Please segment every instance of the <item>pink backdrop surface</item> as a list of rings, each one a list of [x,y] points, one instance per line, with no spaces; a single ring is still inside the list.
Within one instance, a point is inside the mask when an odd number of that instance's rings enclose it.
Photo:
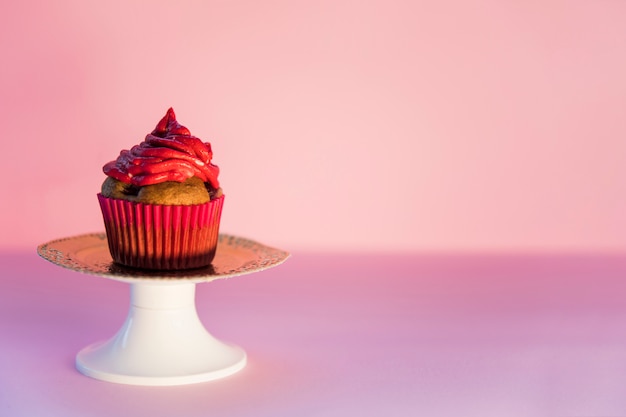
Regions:
[[[147,387],[115,384],[87,378],[74,369],[74,355],[86,346],[112,336],[122,325],[128,309],[128,285],[59,268],[27,252],[0,252],[4,276],[0,297],[0,415],[15,417],[98,417],[121,416],[152,417],[273,417],[420,416],[449,417],[626,416],[626,333],[624,329],[626,256],[605,254],[583,255],[518,254],[478,255],[329,254],[297,253],[282,266],[261,273],[197,285],[196,302],[200,319],[214,336],[245,348],[249,364],[240,372],[224,379],[187,386]]]
[[[29,247],[57,237],[103,229],[95,195],[103,179],[101,166],[144,138],[170,105],[174,107],[181,121],[196,135],[212,142],[227,198],[222,230],[294,249],[442,250],[621,250],[626,248],[624,179],[626,175],[626,24],[626,1],[513,2],[311,1],[176,1],[67,2],[24,1],[5,4],[1,29],[0,99],[3,142],[0,218],[0,247]]]
[[[4,3],[0,39],[0,105],[3,137],[0,174],[0,416],[207,416],[281,416],[410,415],[457,416],[626,415],[624,395],[626,356],[624,285],[626,142],[626,1],[617,1],[309,1],[29,1]],[[193,386],[158,389],[116,385],[86,378],[74,369],[74,354],[85,346],[114,334],[128,310],[128,285],[61,269],[37,257],[34,246],[52,239],[104,230],[96,196],[103,180],[102,165],[143,139],[170,106],[192,133],[212,143],[226,197],[221,231],[251,238],[293,253],[284,266],[259,274],[198,286],[196,301],[201,319],[216,336],[243,346],[249,354],[249,366],[231,378]]]

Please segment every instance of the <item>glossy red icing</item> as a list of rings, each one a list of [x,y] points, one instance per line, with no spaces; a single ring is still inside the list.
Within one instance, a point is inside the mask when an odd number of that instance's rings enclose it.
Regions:
[[[219,168],[211,163],[212,152],[210,143],[205,143],[191,134],[187,128],[178,123],[173,109],[170,108],[151,133],[147,135],[144,141],[128,150],[122,150],[118,158],[104,165],[103,170],[105,174],[125,183],[141,186],[149,185],[169,181],[182,182],[189,178],[195,176],[210,184],[215,188],[219,187],[218,177],[219,173]]]

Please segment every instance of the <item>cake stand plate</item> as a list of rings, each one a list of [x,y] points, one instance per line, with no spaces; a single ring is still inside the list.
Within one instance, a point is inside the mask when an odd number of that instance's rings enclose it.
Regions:
[[[79,272],[130,283],[130,308],[126,319],[120,330],[111,339],[90,345],[80,351],[76,357],[76,367],[84,375],[106,381],[125,384],[161,386],[190,384],[212,380],[228,376],[244,368],[246,361],[246,352],[239,347],[218,340],[207,331],[198,317],[195,302],[195,284],[261,271],[279,265],[289,257],[289,253],[240,237],[220,234],[215,258],[210,266],[198,269],[178,271],[150,271],[128,268],[114,263],[110,255],[105,233],[95,233],[75,236],[56,240],[38,246],[39,255],[56,265]]]

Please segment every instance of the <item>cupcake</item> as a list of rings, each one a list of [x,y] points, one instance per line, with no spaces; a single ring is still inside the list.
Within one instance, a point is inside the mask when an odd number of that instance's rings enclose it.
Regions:
[[[211,263],[215,255],[224,196],[218,180],[219,168],[211,163],[212,155],[211,145],[192,135],[188,129],[177,122],[174,110],[170,108],[151,133],[147,135],[144,141],[128,150],[122,150],[118,158],[104,165],[103,170],[107,176],[102,185],[98,198],[102,212],[110,251],[114,261],[125,266],[155,270],[172,270],[204,267]]]

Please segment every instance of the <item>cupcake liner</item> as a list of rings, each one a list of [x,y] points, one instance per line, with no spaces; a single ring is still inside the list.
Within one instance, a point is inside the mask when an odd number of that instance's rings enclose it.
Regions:
[[[214,257],[217,243],[224,196],[199,205],[158,205],[138,203],[97,195],[102,212],[110,251],[114,261],[123,265],[139,268],[161,270],[190,269],[209,265]]]

